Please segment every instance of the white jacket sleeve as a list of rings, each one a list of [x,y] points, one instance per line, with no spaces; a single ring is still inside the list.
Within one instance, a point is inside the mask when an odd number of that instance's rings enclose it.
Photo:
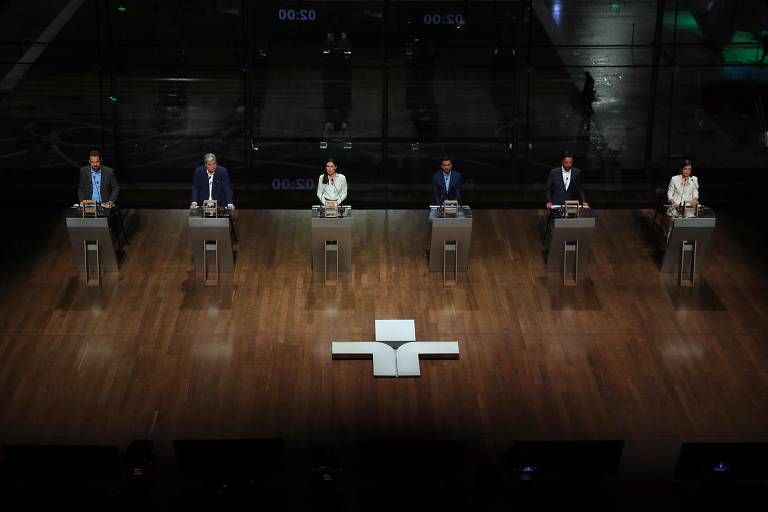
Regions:
[[[346,199],[347,195],[347,182],[345,176],[340,177],[344,179],[338,180],[340,181],[339,185],[339,203],[343,202]]]
[[[672,177],[670,180],[668,187],[667,196],[669,203],[671,203],[675,202],[675,198],[680,195],[677,192],[674,179],[676,177]]]
[[[317,196],[320,201],[321,205],[323,200],[322,195],[324,185],[322,181],[324,174],[321,174],[319,178],[318,179],[317,192]]]

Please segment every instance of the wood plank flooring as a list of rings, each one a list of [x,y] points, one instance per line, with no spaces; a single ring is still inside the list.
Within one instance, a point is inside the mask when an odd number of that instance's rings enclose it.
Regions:
[[[310,270],[310,223],[307,211],[239,211],[236,271],[217,288],[204,288],[194,273],[186,232],[186,210],[142,210],[130,212],[139,225],[128,242],[119,275],[108,275],[101,289],[84,288],[73,262],[61,212],[37,215],[27,226],[32,234],[9,242],[2,258],[0,313],[0,438],[4,442],[126,444],[133,439],[153,437],[160,455],[171,453],[173,438],[283,437],[290,452],[321,444],[351,445],[374,438],[466,439],[476,459],[496,461],[514,439],[627,439],[622,469],[625,475],[670,474],[682,440],[768,440],[768,272],[764,234],[736,215],[721,217],[695,289],[677,289],[674,277],[659,274],[649,229],[652,212],[644,210],[598,211],[598,226],[586,275],[578,289],[563,289],[557,275],[547,275],[539,227],[544,211],[476,211],[469,276],[454,288],[443,288],[440,276],[427,273],[428,226],[425,211],[355,211],[353,226],[353,269],[333,288]],[[420,340],[460,340],[461,359],[423,361],[420,379],[374,379],[370,361],[331,360],[330,340],[373,340],[375,319],[414,318]]]

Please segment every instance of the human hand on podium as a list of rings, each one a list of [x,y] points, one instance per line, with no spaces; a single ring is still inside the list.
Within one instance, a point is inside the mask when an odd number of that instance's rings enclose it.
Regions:
[[[547,209],[551,209],[553,205],[551,201],[546,203],[546,207]]]
[[[196,202],[192,202],[190,205],[189,209],[197,209],[198,207],[198,206]]]
[[[227,205],[227,208],[231,210],[235,210],[235,208],[234,204],[231,204],[231,203]]]

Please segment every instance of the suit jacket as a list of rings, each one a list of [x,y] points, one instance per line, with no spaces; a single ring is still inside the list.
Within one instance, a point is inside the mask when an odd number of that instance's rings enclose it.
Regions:
[[[338,190],[338,195],[337,200],[340,205],[347,197],[347,182],[345,176],[339,173],[335,173],[335,179],[333,183],[323,183],[323,178],[327,175],[324,173],[318,177],[317,196],[322,203],[324,198],[333,198]]]
[[[101,177],[100,190],[102,202],[110,201],[114,203],[117,201],[120,187],[113,168],[101,165]],[[79,201],[87,200],[91,200],[93,196],[93,184],[90,165],[80,168],[80,176],[78,190]]]
[[[674,202],[678,204],[694,199],[699,200],[699,186],[697,176],[690,176],[689,184],[683,187],[683,178],[681,174],[679,174],[672,177],[668,186],[667,197],[670,203]]]
[[[233,203],[233,194],[228,171],[225,167],[218,165],[214,174],[213,180],[211,197],[218,201],[220,207]],[[208,199],[209,195],[208,178],[207,170],[203,164],[195,169],[193,179],[192,202],[202,205],[203,201]]]
[[[550,202],[555,205],[561,205],[567,200],[578,200],[582,203],[586,201],[585,195],[581,183],[581,171],[573,166],[570,171],[571,177],[567,191],[566,189],[562,174],[562,167],[558,167],[551,170],[548,177],[545,188],[545,194],[547,202]]]
[[[461,201],[461,174],[454,170],[451,173],[448,189],[446,189],[443,170],[436,172],[433,176],[433,199],[431,205],[440,205],[447,199]]]

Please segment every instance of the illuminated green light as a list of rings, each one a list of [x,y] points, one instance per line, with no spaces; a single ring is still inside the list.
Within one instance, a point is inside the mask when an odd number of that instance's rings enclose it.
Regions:
[[[699,27],[697,22],[691,11],[687,10],[679,10],[677,13],[677,29],[680,30],[699,31]],[[664,16],[664,24],[669,28],[673,28],[675,24],[675,11],[667,11]]]
[[[107,97],[107,98],[110,103],[115,104],[118,102],[118,98],[115,96],[111,95]]]
[[[117,7],[117,11],[120,13],[124,13],[127,12],[127,8],[125,6],[121,5]]]
[[[745,64],[755,64],[761,54],[761,44],[750,32],[744,31],[735,31],[728,45],[726,45],[722,52],[723,62],[730,64],[738,63]],[[732,44],[742,44],[739,46],[729,46]],[[753,43],[755,44],[743,45],[745,43]]]
[[[616,11],[620,10],[621,4],[618,2],[613,2],[610,4],[610,8],[614,11]]]

